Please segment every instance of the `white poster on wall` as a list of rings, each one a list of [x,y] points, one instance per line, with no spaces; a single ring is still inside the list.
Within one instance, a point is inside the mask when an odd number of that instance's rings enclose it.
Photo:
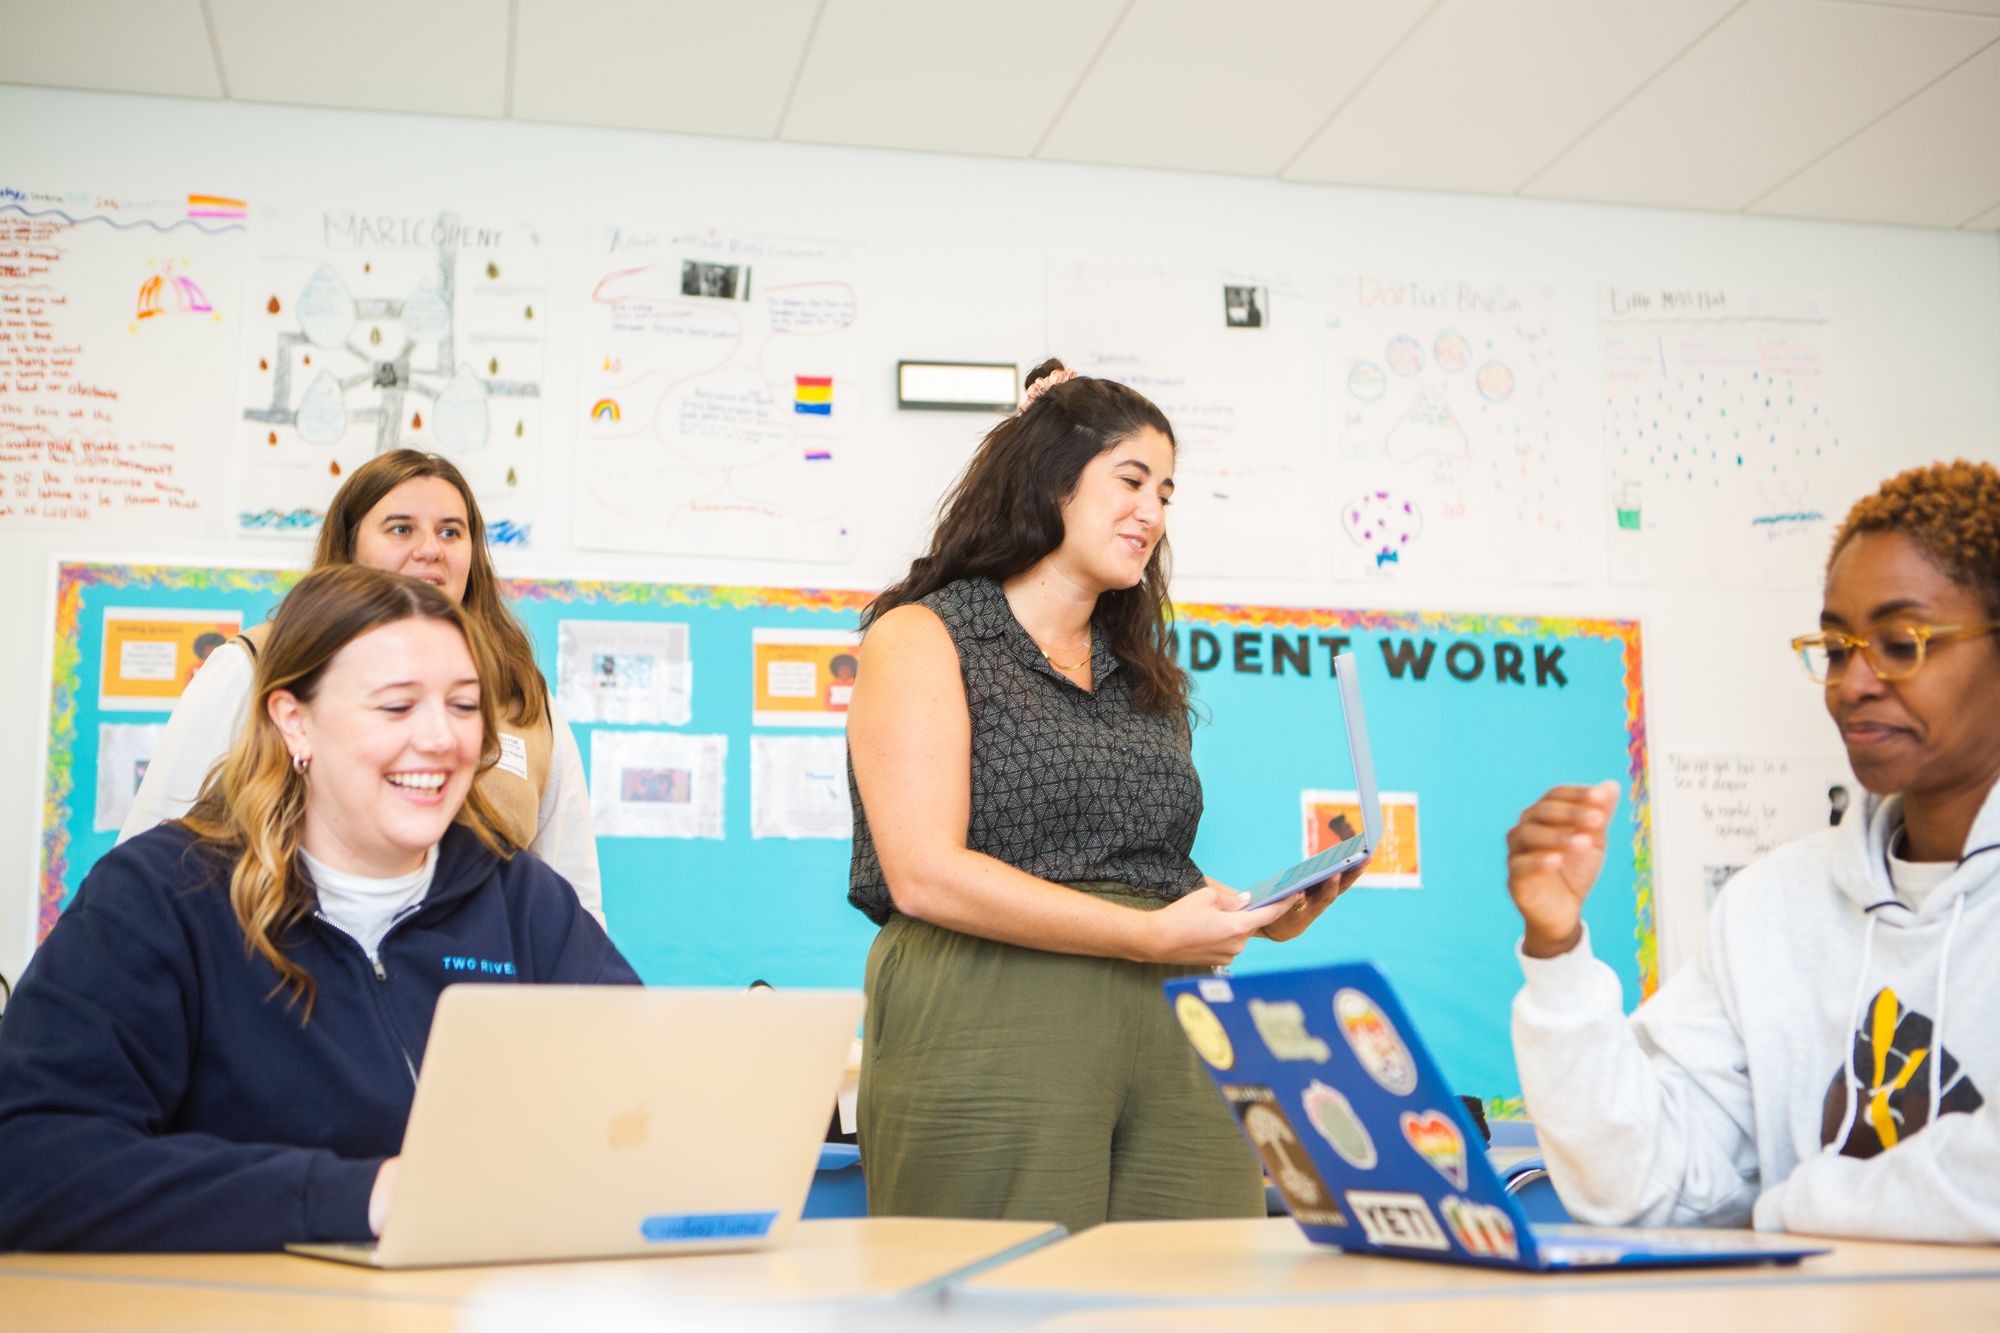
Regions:
[[[131,810],[138,787],[144,777],[164,729],[164,724],[134,724],[100,723],[98,729],[97,782],[93,826],[94,832],[115,832],[121,829]]]
[[[1830,321],[1820,299],[1718,288],[1712,290],[1606,287],[1599,316],[1602,387],[1602,428],[1612,521],[1609,537],[1612,577],[1620,582],[1684,586],[1692,582],[1779,588],[1817,586],[1834,525],[1865,483],[1840,436],[1824,361]]]
[[[1598,491],[1590,442],[1560,428],[1555,291],[1549,284],[1459,277],[1409,278],[1362,271],[1336,280],[1325,322],[1326,419],[1335,474],[1329,509],[1338,515],[1336,570],[1346,579],[1428,578],[1464,582],[1563,583],[1581,581],[1587,569],[1577,512]]]
[[[690,721],[692,678],[688,627],[685,623],[561,620],[558,626],[558,703],[570,723],[611,722],[682,725]]]
[[[1301,553],[1302,534],[1316,534],[1327,522],[1315,503],[1311,452],[1318,415],[1313,364],[1316,318],[1298,280],[1286,270],[1118,262],[1067,258],[1050,260],[1047,271],[1048,345],[1073,371],[1123,382],[1147,395],[1168,417],[1178,443],[1169,535],[1175,573],[1198,576],[1242,576],[1273,580],[1311,577],[1315,571]]]
[[[240,421],[237,434],[235,528],[246,535],[286,536],[316,531],[340,479],[377,454],[405,447],[444,454],[460,468],[475,492],[492,545],[521,546],[530,541],[538,501],[549,483],[539,472],[546,312],[545,255],[538,232],[523,223],[453,213],[381,213],[329,208],[323,212],[259,213],[259,249],[244,299]]]
[[[724,768],[727,746],[726,735],[692,735],[678,732],[598,730],[591,735],[591,798],[593,825],[598,836],[661,838],[722,838],[724,834]]]
[[[118,536],[215,530],[225,509],[226,474],[212,440],[227,427],[248,212],[245,201],[200,194],[142,200],[114,197],[114,192],[49,193],[0,179],[0,530],[69,529]]]
[[[576,542],[589,548],[835,562],[847,558],[863,435],[858,247],[847,243],[699,229],[614,229],[602,236],[587,296],[575,489]]]
[[[822,838],[843,840],[852,837],[851,801],[848,789],[846,747],[842,737],[760,736],[752,737],[752,836],[756,838]]]

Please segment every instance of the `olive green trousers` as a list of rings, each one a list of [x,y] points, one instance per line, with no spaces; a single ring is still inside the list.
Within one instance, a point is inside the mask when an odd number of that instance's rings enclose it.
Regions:
[[[858,1134],[871,1214],[1054,1221],[1074,1231],[1107,1221],[1265,1215],[1261,1169],[1161,995],[1164,980],[1205,969],[1049,953],[953,932],[898,914],[881,929],[866,968],[867,1011],[858,1103]],[[1137,908],[1161,905],[1117,885],[1071,886]]]

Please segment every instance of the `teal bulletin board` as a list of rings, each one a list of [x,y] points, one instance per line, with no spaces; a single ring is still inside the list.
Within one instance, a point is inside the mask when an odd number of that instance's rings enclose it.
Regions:
[[[1382,790],[1387,794],[1399,888],[1356,888],[1298,942],[1252,941],[1239,971],[1366,957],[1384,966],[1459,1089],[1503,1103],[1519,1095],[1508,1043],[1508,1005],[1519,979],[1512,948],[1520,927],[1505,894],[1502,837],[1521,809],[1552,783],[1619,777],[1627,786],[1611,835],[1614,853],[1586,909],[1599,955],[1620,975],[1628,1008],[1656,985],[1639,633],[1632,621],[1181,606],[1175,644],[1197,687],[1195,755],[1207,798],[1195,859],[1215,879],[1246,886],[1299,858],[1333,806],[1307,808],[1303,793],[1336,794],[1353,786],[1330,660],[1337,649],[1357,654]],[[686,720],[672,724],[573,723],[588,773],[599,735],[640,730],[723,737],[721,837],[599,836],[605,905],[614,938],[648,983],[858,987],[874,926],[845,903],[848,845],[843,836],[752,836],[752,739],[839,733],[784,725],[754,693],[756,639],[827,637],[853,630],[866,595],[857,592],[517,579],[503,589],[532,636],[553,685],[563,621],[685,625],[689,671]],[[297,574],[265,570],[63,562],[57,586],[36,938],[41,938],[116,832],[94,829],[103,727],[166,721],[164,709],[102,708],[107,608],[197,622],[232,612],[247,626],[265,619]]]

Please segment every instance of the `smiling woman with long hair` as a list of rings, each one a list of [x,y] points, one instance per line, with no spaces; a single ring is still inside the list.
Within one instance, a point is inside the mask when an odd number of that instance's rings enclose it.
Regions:
[[[2000,972],[1990,964],[2000,940],[2000,469],[1960,461],[1910,469],[1855,505],[1836,537],[1826,572],[1820,628],[1791,642],[1832,717],[1865,795],[1834,827],[1784,847],[1737,873],[1717,897],[1703,951],[1626,1020],[1616,977],[1593,957],[1580,911],[1604,859],[1616,785],[1557,787],[1529,808],[1509,836],[1508,887],[1526,927],[1520,946],[1527,984],[1514,1004],[1514,1042],[1524,1090],[1558,1191],[1579,1220],[1606,1223],[1709,1224],[1918,1241],[2000,1242]]]
[[[431,583],[457,604],[490,648],[498,755],[477,781],[496,833],[545,860],[571,885],[586,908],[603,921],[600,872],[579,748],[549,694],[528,636],[506,607],[488,550],[486,528],[469,484],[456,466],[439,455],[403,449],[376,456],[350,474],[334,495],[321,524],[311,567],[316,570],[350,563],[396,572]],[[258,654],[270,630],[267,622],[214,649],[177,703],[119,835],[121,842],[187,810],[242,720]]]
[[[1048,362],[1030,372],[1024,406],[988,434],[945,502],[928,552],[871,605],[848,721],[855,829],[849,900],[882,927],[871,953],[858,1127],[872,1211],[883,1214],[1039,1218],[1077,1229],[1107,1220],[1263,1214],[1259,1169],[1160,998],[1162,980],[1233,960],[1252,933],[1287,939],[1303,931],[1360,871],[1297,900],[1241,911],[1244,895],[1206,879],[1189,857],[1201,811],[1201,787],[1191,762],[1187,680],[1168,652],[1166,509],[1174,488],[1175,441],[1167,418],[1138,391]]]
[[[357,565],[334,565],[307,576],[283,603],[258,658],[249,717],[191,811],[116,847],[95,865],[28,967],[0,1029],[0,1249],[261,1250],[299,1241],[364,1239],[380,1225],[436,999],[447,983],[466,979],[448,960],[479,959],[479,981],[637,983],[636,976],[565,883],[534,856],[515,856],[475,778],[496,756],[493,652],[466,613],[432,584]]]

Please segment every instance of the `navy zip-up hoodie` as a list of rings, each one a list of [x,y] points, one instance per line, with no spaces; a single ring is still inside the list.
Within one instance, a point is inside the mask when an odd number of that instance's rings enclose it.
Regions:
[[[437,998],[453,982],[638,983],[638,978],[564,880],[529,853],[501,860],[460,825],[446,831],[428,898],[392,925],[379,947],[380,971],[357,942],[317,916],[292,928],[284,949],[318,984],[310,1020],[303,1028],[270,963],[250,955],[228,900],[230,861],[173,822],[126,842],[98,862],[27,968],[0,1024],[0,1249],[271,1251],[289,1242],[368,1239],[367,1201],[381,1161],[399,1150]]]

